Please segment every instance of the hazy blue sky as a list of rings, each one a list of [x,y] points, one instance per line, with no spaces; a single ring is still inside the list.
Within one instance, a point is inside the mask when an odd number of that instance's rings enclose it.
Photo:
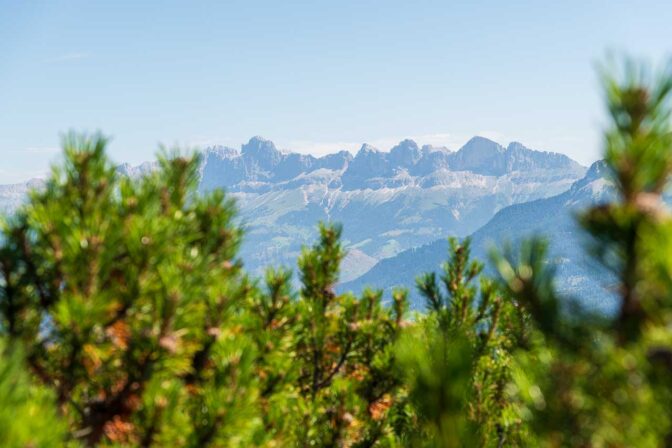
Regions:
[[[593,65],[610,49],[625,50],[655,61],[665,56],[671,45],[672,1],[500,1],[483,2],[364,1],[182,2],[0,1],[0,183],[16,182],[43,172],[57,152],[59,133],[67,129],[102,130],[113,137],[111,152],[114,160],[136,163],[152,158],[158,142],[200,146],[218,142],[236,147],[257,133],[275,141],[282,148],[322,154],[340,148],[356,150],[364,140],[385,149],[404,137],[414,137],[421,143],[446,144],[454,149],[475,133],[506,143],[515,139],[532,147],[563,152],[586,164],[599,157],[599,131],[603,113]]]

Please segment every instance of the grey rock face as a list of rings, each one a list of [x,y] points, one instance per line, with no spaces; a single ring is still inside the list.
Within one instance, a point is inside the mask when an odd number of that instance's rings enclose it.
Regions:
[[[242,251],[243,258],[252,271],[259,272],[263,266],[280,263],[293,266],[303,244],[314,242],[316,224],[319,220],[341,222],[344,226],[345,243],[356,255],[345,260],[348,278],[354,278],[366,271],[372,263],[393,256],[406,249],[419,246],[448,235],[466,236],[484,224],[499,210],[509,205],[555,195],[566,190],[585,174],[585,168],[563,155],[531,150],[517,143],[505,147],[482,137],[473,138],[458,151],[419,145],[411,140],[404,140],[386,153],[365,143],[354,157],[345,151],[320,157],[281,152],[268,140],[256,137],[243,146],[240,154],[233,150],[209,149],[205,151],[201,189],[205,191],[222,186],[237,198],[243,219],[248,229]]]
[[[608,312],[614,308],[613,279],[608,272],[598,266],[585,250],[586,236],[576,223],[575,214],[591,205],[613,199],[613,190],[610,183],[605,177],[605,166],[603,162],[595,162],[583,178],[575,182],[566,192],[551,197],[508,206],[497,212],[489,222],[472,234],[472,256],[486,262],[490,247],[500,247],[507,242],[513,243],[534,235],[542,235],[550,241],[550,259],[557,267],[557,285],[561,293],[567,296],[581,299],[584,305]],[[364,275],[339,287],[345,290],[359,291],[366,285],[374,285],[378,288],[389,290],[400,284],[411,288],[411,298],[415,309],[423,309],[423,301],[413,287],[416,276],[423,272],[439,271],[441,265],[446,259],[448,252],[447,239],[442,237],[426,245],[406,250],[393,257],[382,260]]]
[[[0,185],[0,215],[12,213],[14,211],[24,202],[29,192],[34,189],[42,188],[44,181],[40,179],[32,179],[29,181],[24,183],[4,185]]]
[[[202,155],[200,190],[204,192],[221,187],[238,200],[241,221],[247,229],[241,255],[251,272],[260,273],[265,266],[282,264],[293,266],[303,244],[313,244],[316,234],[316,224],[319,220],[341,222],[344,226],[344,242],[352,254],[344,261],[345,280],[357,278],[376,263],[404,251],[450,235],[465,236],[484,225],[500,210],[510,205],[556,195],[566,190],[585,174],[585,168],[563,155],[530,150],[517,143],[504,147],[488,139],[476,136],[456,152],[426,145],[421,147],[413,140],[404,140],[385,153],[365,143],[354,157],[347,150],[319,157],[281,151],[271,141],[254,136],[238,150],[221,146],[206,148]],[[149,163],[136,167],[121,165],[118,172],[134,177],[156,169],[156,164]],[[0,187],[0,207],[9,210],[19,204],[26,193],[7,193],[4,200]]]
[[[410,168],[416,165],[422,157],[422,152],[415,141],[408,139],[401,142],[391,149],[388,157],[390,164],[395,167],[404,168]]]
[[[469,171],[479,174],[500,176],[507,172],[506,159],[506,151],[502,146],[495,142],[482,137],[473,137],[456,153],[451,158],[451,169],[458,171]]]
[[[145,162],[137,166],[133,166],[127,163],[118,166],[117,171],[119,174],[133,178],[135,178],[146,175],[156,170],[159,166],[157,162]]]

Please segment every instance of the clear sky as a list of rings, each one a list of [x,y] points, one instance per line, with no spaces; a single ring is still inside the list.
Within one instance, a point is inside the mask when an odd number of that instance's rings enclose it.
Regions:
[[[406,136],[423,143],[446,144],[454,150],[475,133],[506,143],[515,139],[535,148],[563,152],[586,164],[599,157],[602,110],[594,66],[611,48],[660,62],[671,48],[672,2],[668,1],[397,1],[274,1],[162,2],[34,1],[0,0],[0,183],[20,181],[44,172],[56,155],[62,130],[101,130],[112,137],[111,154],[115,161],[137,163],[153,158],[158,142],[196,146],[219,143],[237,147],[255,134],[271,139],[281,148],[319,154],[340,149],[356,150],[363,141],[385,149]]]

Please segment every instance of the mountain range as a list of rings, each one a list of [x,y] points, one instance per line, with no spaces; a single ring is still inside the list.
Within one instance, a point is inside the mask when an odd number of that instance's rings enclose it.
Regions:
[[[614,304],[613,287],[614,279],[606,270],[597,265],[586,249],[590,240],[577,224],[576,215],[589,206],[613,199],[613,188],[607,179],[604,162],[600,161],[593,164],[582,179],[578,180],[566,191],[556,196],[513,205],[500,210],[489,222],[471,235],[472,256],[482,261],[488,261],[490,249],[501,249],[504,244],[513,244],[534,235],[542,236],[549,242],[549,262],[554,264],[556,271],[556,285],[560,294],[569,297],[579,298],[584,305],[605,312],[612,312]],[[408,287],[414,307],[420,309],[423,303],[414,287],[416,275],[423,272],[439,272],[448,255],[448,242],[445,237],[423,246],[406,250],[393,257],[383,260],[365,274],[354,280],[340,285],[341,290],[359,291],[370,284],[389,291],[398,285]]]
[[[355,155],[345,151],[318,157],[279,150],[271,141],[255,136],[239,149],[217,146],[204,149],[202,155],[200,191],[222,188],[237,199],[242,222],[247,231],[240,255],[251,272],[258,274],[268,265],[294,265],[302,246],[314,242],[318,220],[340,222],[344,227],[343,237],[348,253],[343,265],[342,282],[356,280],[374,267],[369,278],[393,257],[451,235],[462,236],[470,235],[490,221],[497,213],[510,206],[555,196],[566,191],[586,174],[586,168],[562,154],[529,149],[517,142],[504,146],[483,137],[474,137],[456,151],[428,145],[421,146],[412,140],[403,140],[388,151],[382,151],[365,143]],[[28,189],[40,185],[39,180],[32,183],[0,187],[0,210],[10,211],[19,204]],[[136,177],[155,169],[157,164],[148,162],[139,166],[122,165],[117,169],[121,174]]]
[[[302,246],[313,242],[316,235],[316,224],[319,220],[341,222],[344,227],[344,241],[349,253],[343,265],[343,281],[353,280],[381,260],[448,235],[466,236],[489,221],[496,212],[507,206],[559,194],[584,175],[586,168],[561,154],[531,150],[516,142],[505,147],[483,137],[474,137],[456,152],[405,140],[387,151],[381,151],[365,143],[354,157],[346,150],[321,157],[279,151],[272,142],[255,136],[239,150],[223,147],[205,149],[201,175],[201,191],[224,188],[236,198],[248,230],[241,254],[248,268],[258,273],[264,266],[282,264],[293,266]]]
[[[32,179],[24,183],[0,185],[0,215],[10,213],[22,204],[25,200],[30,190],[35,188],[39,188],[43,185],[43,181],[39,179]]]

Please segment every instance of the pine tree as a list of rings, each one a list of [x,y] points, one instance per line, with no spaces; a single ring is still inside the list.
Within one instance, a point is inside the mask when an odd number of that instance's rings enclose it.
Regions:
[[[506,388],[511,379],[512,348],[517,344],[524,325],[524,317],[510,298],[502,294],[489,279],[481,277],[478,289],[475,283],[482,272],[483,264],[470,260],[470,239],[461,242],[451,237],[448,262],[444,263],[440,283],[435,273],[428,273],[418,278],[418,289],[427,301],[427,314],[421,317],[414,332],[409,334],[400,348],[403,361],[407,370],[407,380],[411,389],[411,398],[418,412],[420,427],[413,443],[422,446],[512,446],[520,443],[520,420],[515,417],[514,410],[515,402],[509,398]]]
[[[304,250],[299,260],[299,267],[302,287],[297,308],[297,325],[295,331],[295,361],[297,369],[297,385],[299,394],[297,414],[301,417],[295,426],[296,446],[376,446],[394,444],[395,436],[387,418],[390,408],[398,403],[396,397],[400,384],[394,370],[394,345],[402,330],[406,296],[401,292],[395,293],[393,307],[384,307],[381,302],[381,293],[367,290],[360,299],[349,293],[339,295],[333,290],[338,278],[340,263],[345,254],[340,242],[341,227],[332,225],[320,225],[320,240],[313,248]]]
[[[180,446],[231,445],[244,444],[249,429],[256,424],[253,411],[257,393],[251,372],[254,355],[250,339],[239,331],[238,307],[250,290],[235,256],[243,232],[233,223],[234,205],[219,192],[204,196],[195,195],[198,157],[162,156],[159,171],[137,180],[120,176],[104,154],[106,139],[100,135],[86,136],[71,134],[64,138],[65,164],[54,171],[44,190],[33,193],[27,206],[5,225],[0,264],[3,273],[1,327],[10,344],[23,346],[31,374],[55,393],[58,410],[71,429],[67,438],[91,446],[103,443],[138,446],[163,445]]]
[[[672,412],[669,405],[672,398],[672,271],[670,262],[672,227],[672,217],[661,199],[672,170],[672,71],[670,67],[654,77],[643,65],[627,62],[622,76],[613,67],[603,72],[607,106],[611,122],[605,133],[605,160],[618,195],[612,203],[596,205],[579,216],[580,222],[593,239],[592,252],[618,279],[617,313],[613,316],[597,316],[573,302],[561,301],[553,285],[553,268],[544,258],[545,244],[533,240],[524,244],[518,254],[511,253],[495,257],[502,283],[529,311],[535,323],[530,349],[518,353],[515,385],[525,403],[522,415],[530,425],[533,443],[537,446],[621,446],[655,447],[672,445]]]
[[[7,447],[63,447],[67,428],[57,414],[54,394],[49,390],[36,384],[24,367],[24,359],[19,346],[7,347],[4,340],[0,340],[0,446]]]
[[[387,416],[398,402],[399,378],[394,369],[394,345],[403,328],[405,294],[395,293],[393,307],[383,306],[380,292],[367,291],[360,297],[334,293],[343,252],[339,226],[320,226],[320,242],[304,251],[299,262],[302,286],[300,294],[293,292],[290,271],[269,269],[263,288],[246,277],[236,256],[243,232],[234,222],[235,206],[221,191],[200,197],[196,192],[198,158],[163,151],[158,172],[136,179],[120,176],[105,155],[105,137],[70,134],[64,138],[65,165],[55,169],[44,190],[33,193],[28,204],[5,224],[0,263],[3,272],[0,329],[11,345],[24,346],[33,390],[51,389],[56,396],[56,408],[68,428],[61,442],[126,446],[233,446],[295,444],[369,446],[394,443],[396,436]]]
[[[3,222],[0,243],[0,445],[12,447],[53,446],[315,446],[370,447],[427,446],[655,447],[672,445],[672,232],[672,216],[662,200],[672,169],[672,68],[655,77],[632,62],[622,76],[610,77],[614,69],[605,70],[604,82],[611,123],[605,134],[605,159],[619,196],[612,203],[596,205],[579,216],[579,221],[593,239],[591,251],[618,279],[616,315],[598,315],[556,291],[554,265],[541,238],[493,252],[494,281],[483,275],[483,265],[470,259],[470,240],[452,240],[442,275],[426,274],[417,283],[427,303],[427,313],[406,317],[406,292],[397,290],[386,304],[380,291],[366,290],[360,296],[335,291],[344,252],[339,225],[320,224],[318,242],[304,249],[297,264],[301,290],[294,290],[291,270],[270,267],[263,282],[247,277],[237,254],[243,234],[233,201],[221,191],[197,195],[199,157],[163,151],[158,171],[137,179],[120,176],[105,155],[105,137],[68,134],[64,139],[65,161],[20,211]]]

